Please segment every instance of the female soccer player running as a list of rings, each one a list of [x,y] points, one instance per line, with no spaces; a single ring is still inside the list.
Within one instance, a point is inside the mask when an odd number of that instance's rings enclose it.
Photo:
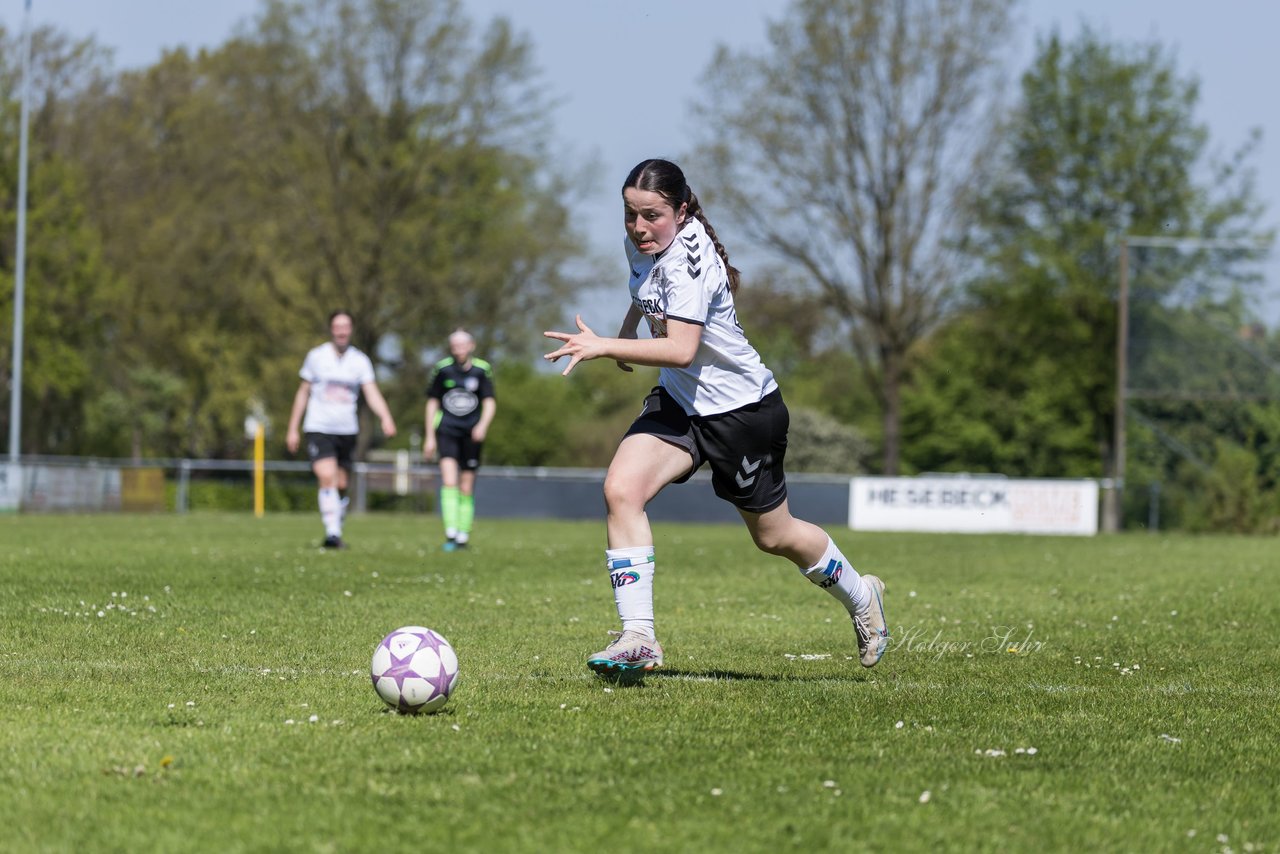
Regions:
[[[608,547],[605,557],[623,630],[607,648],[589,657],[586,665],[598,673],[618,676],[662,666],[662,649],[655,636],[653,606],[654,546],[645,506],[668,484],[685,482],[704,462],[710,465],[715,493],[736,506],[759,549],[791,560],[805,577],[835,597],[851,615],[863,666],[877,664],[889,642],[879,577],[858,574],[824,530],[789,513],[783,464],[790,418],[776,381],[743,334],[733,307],[739,277],[678,165],[662,159],[641,161],[629,174],[622,188],[631,305],[616,338],[599,337],[577,316],[577,333],[546,331],[544,336],[563,342],[546,360],[570,359],[562,374],[568,375],[579,362],[600,358],[615,359],[624,371],[632,364],[660,367],[659,380],[614,455],[605,480]],[[646,319],[651,338],[637,339],[639,318]]]

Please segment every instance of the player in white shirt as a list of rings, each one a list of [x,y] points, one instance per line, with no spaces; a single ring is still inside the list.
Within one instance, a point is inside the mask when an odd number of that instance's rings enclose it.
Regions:
[[[622,189],[632,304],[616,338],[599,337],[577,316],[577,333],[547,331],[544,335],[563,343],[545,359],[569,358],[565,376],[581,361],[609,357],[625,370],[632,364],[660,367],[659,382],[616,451],[605,480],[608,545],[605,557],[623,630],[609,647],[587,658],[588,667],[604,675],[623,676],[653,669],[662,664],[662,649],[655,636],[653,608],[654,545],[645,507],[667,484],[684,482],[705,462],[710,465],[715,494],[735,505],[760,550],[790,559],[806,578],[838,599],[852,619],[863,666],[874,666],[888,647],[889,635],[882,602],[883,582],[875,576],[858,574],[823,529],[790,515],[783,468],[789,418],[775,379],[743,334],[733,306],[739,278],[678,165],[665,160],[645,160],[632,169]],[[640,318],[646,319],[651,338],[636,337]]]
[[[353,321],[348,311],[336,311],[329,317],[331,340],[309,351],[300,370],[301,382],[294,399],[287,431],[286,447],[293,454],[300,446],[299,424],[305,436],[307,452],[319,485],[318,503],[325,531],[324,548],[343,549],[342,524],[347,499],[340,494],[346,489],[359,427],[357,404],[362,393],[373,412],[379,417],[383,433],[389,438],[396,434],[396,426],[377,384],[372,363],[368,356],[351,344]]]

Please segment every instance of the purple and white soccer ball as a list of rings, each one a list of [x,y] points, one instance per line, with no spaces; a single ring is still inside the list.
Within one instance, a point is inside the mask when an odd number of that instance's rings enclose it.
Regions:
[[[406,626],[391,632],[378,645],[372,657],[371,676],[374,690],[388,705],[403,713],[435,712],[445,705],[457,682],[459,668],[456,653],[444,637],[431,629],[419,626]]]

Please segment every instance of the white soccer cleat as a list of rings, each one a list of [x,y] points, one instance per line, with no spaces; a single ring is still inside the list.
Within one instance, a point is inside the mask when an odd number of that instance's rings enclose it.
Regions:
[[[646,672],[662,666],[662,648],[658,642],[637,631],[629,630],[621,632],[610,631],[609,634],[616,637],[607,648],[588,657],[587,666],[592,670],[602,675],[617,676]]]
[[[871,595],[867,607],[853,617],[853,622],[858,644],[861,664],[865,667],[872,667],[879,661],[888,647],[890,639],[883,603],[884,582],[876,576],[862,575]]]

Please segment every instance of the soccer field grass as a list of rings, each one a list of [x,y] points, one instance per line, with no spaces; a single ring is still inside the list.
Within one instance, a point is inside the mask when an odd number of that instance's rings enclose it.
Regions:
[[[659,525],[655,607],[667,666],[635,687],[609,685],[582,665],[617,624],[603,560],[603,523],[480,521],[473,549],[451,555],[439,551],[437,519],[392,515],[351,518],[348,552],[320,553],[314,515],[253,518],[231,515],[0,518],[0,847],[7,851],[611,851],[938,850],[1275,851],[1280,843],[1279,665],[1280,564],[1276,539],[1132,535],[1091,539],[834,533],[859,570],[882,575],[894,645],[874,670],[858,666],[852,630],[838,605],[783,561],[756,552],[742,527]],[[448,637],[462,662],[459,687],[442,713],[411,718],[389,712],[369,685],[368,660],[383,634],[406,623],[430,626]]]

